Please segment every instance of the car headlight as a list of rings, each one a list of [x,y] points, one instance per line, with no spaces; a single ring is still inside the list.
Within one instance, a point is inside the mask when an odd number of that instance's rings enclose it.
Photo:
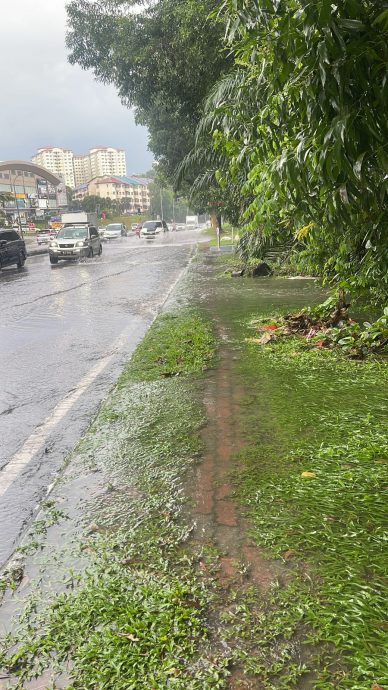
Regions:
[[[78,241],[76,244],[77,247],[84,247],[85,245],[84,241]]]
[[[55,241],[51,241],[50,244],[51,247],[57,247],[58,245],[59,244]]]

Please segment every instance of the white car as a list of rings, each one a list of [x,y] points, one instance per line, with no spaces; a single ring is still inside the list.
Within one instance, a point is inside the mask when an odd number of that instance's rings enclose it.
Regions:
[[[142,227],[140,234],[143,237],[153,237],[157,234],[168,231],[167,223],[163,220],[151,220],[145,222]]]
[[[104,239],[113,239],[125,236],[127,236],[127,229],[125,225],[120,223],[113,223],[107,225],[104,231],[103,235]]]

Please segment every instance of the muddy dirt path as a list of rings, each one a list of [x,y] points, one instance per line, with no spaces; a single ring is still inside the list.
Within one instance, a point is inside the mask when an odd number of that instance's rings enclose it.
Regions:
[[[242,597],[255,587],[257,600],[261,601],[272,584],[285,584],[288,570],[283,562],[266,559],[263,553],[248,536],[249,524],[241,508],[233,495],[234,491],[232,476],[236,469],[236,456],[244,443],[239,421],[245,392],[234,366],[236,358],[232,348],[227,343],[227,332],[219,323],[219,334],[222,344],[217,368],[208,379],[204,399],[208,422],[203,432],[205,451],[203,460],[197,469],[196,482],[193,497],[196,528],[193,535],[196,548],[213,548],[219,553],[217,579],[221,593],[217,616],[226,614],[234,609],[234,595],[230,597],[232,590],[238,589]],[[226,686],[231,690],[260,690],[263,686],[257,677],[249,677],[238,663],[232,667]],[[206,570],[206,565],[201,562],[199,566]]]

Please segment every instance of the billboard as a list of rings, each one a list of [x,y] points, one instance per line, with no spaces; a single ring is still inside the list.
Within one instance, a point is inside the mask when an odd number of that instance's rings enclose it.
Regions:
[[[37,192],[38,198],[39,200],[44,199],[48,199],[49,194],[47,181],[42,179],[37,179]]]
[[[66,190],[66,186],[64,182],[60,182],[60,183],[56,188],[56,194],[57,206],[60,207],[66,207],[68,204],[67,194]]]

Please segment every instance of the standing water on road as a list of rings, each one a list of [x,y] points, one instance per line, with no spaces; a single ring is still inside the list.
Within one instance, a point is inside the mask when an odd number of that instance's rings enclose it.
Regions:
[[[198,238],[197,233],[182,233],[151,242],[133,237],[105,243],[102,258],[77,262],[64,262],[51,268],[47,256],[30,257],[24,270],[4,269],[1,274],[2,314],[0,333],[2,356],[0,364],[0,397],[0,565],[8,558],[19,536],[25,528],[36,506],[54,480],[66,454],[73,446],[118,375],[128,355],[143,336],[173,284],[188,261],[193,247]]]

